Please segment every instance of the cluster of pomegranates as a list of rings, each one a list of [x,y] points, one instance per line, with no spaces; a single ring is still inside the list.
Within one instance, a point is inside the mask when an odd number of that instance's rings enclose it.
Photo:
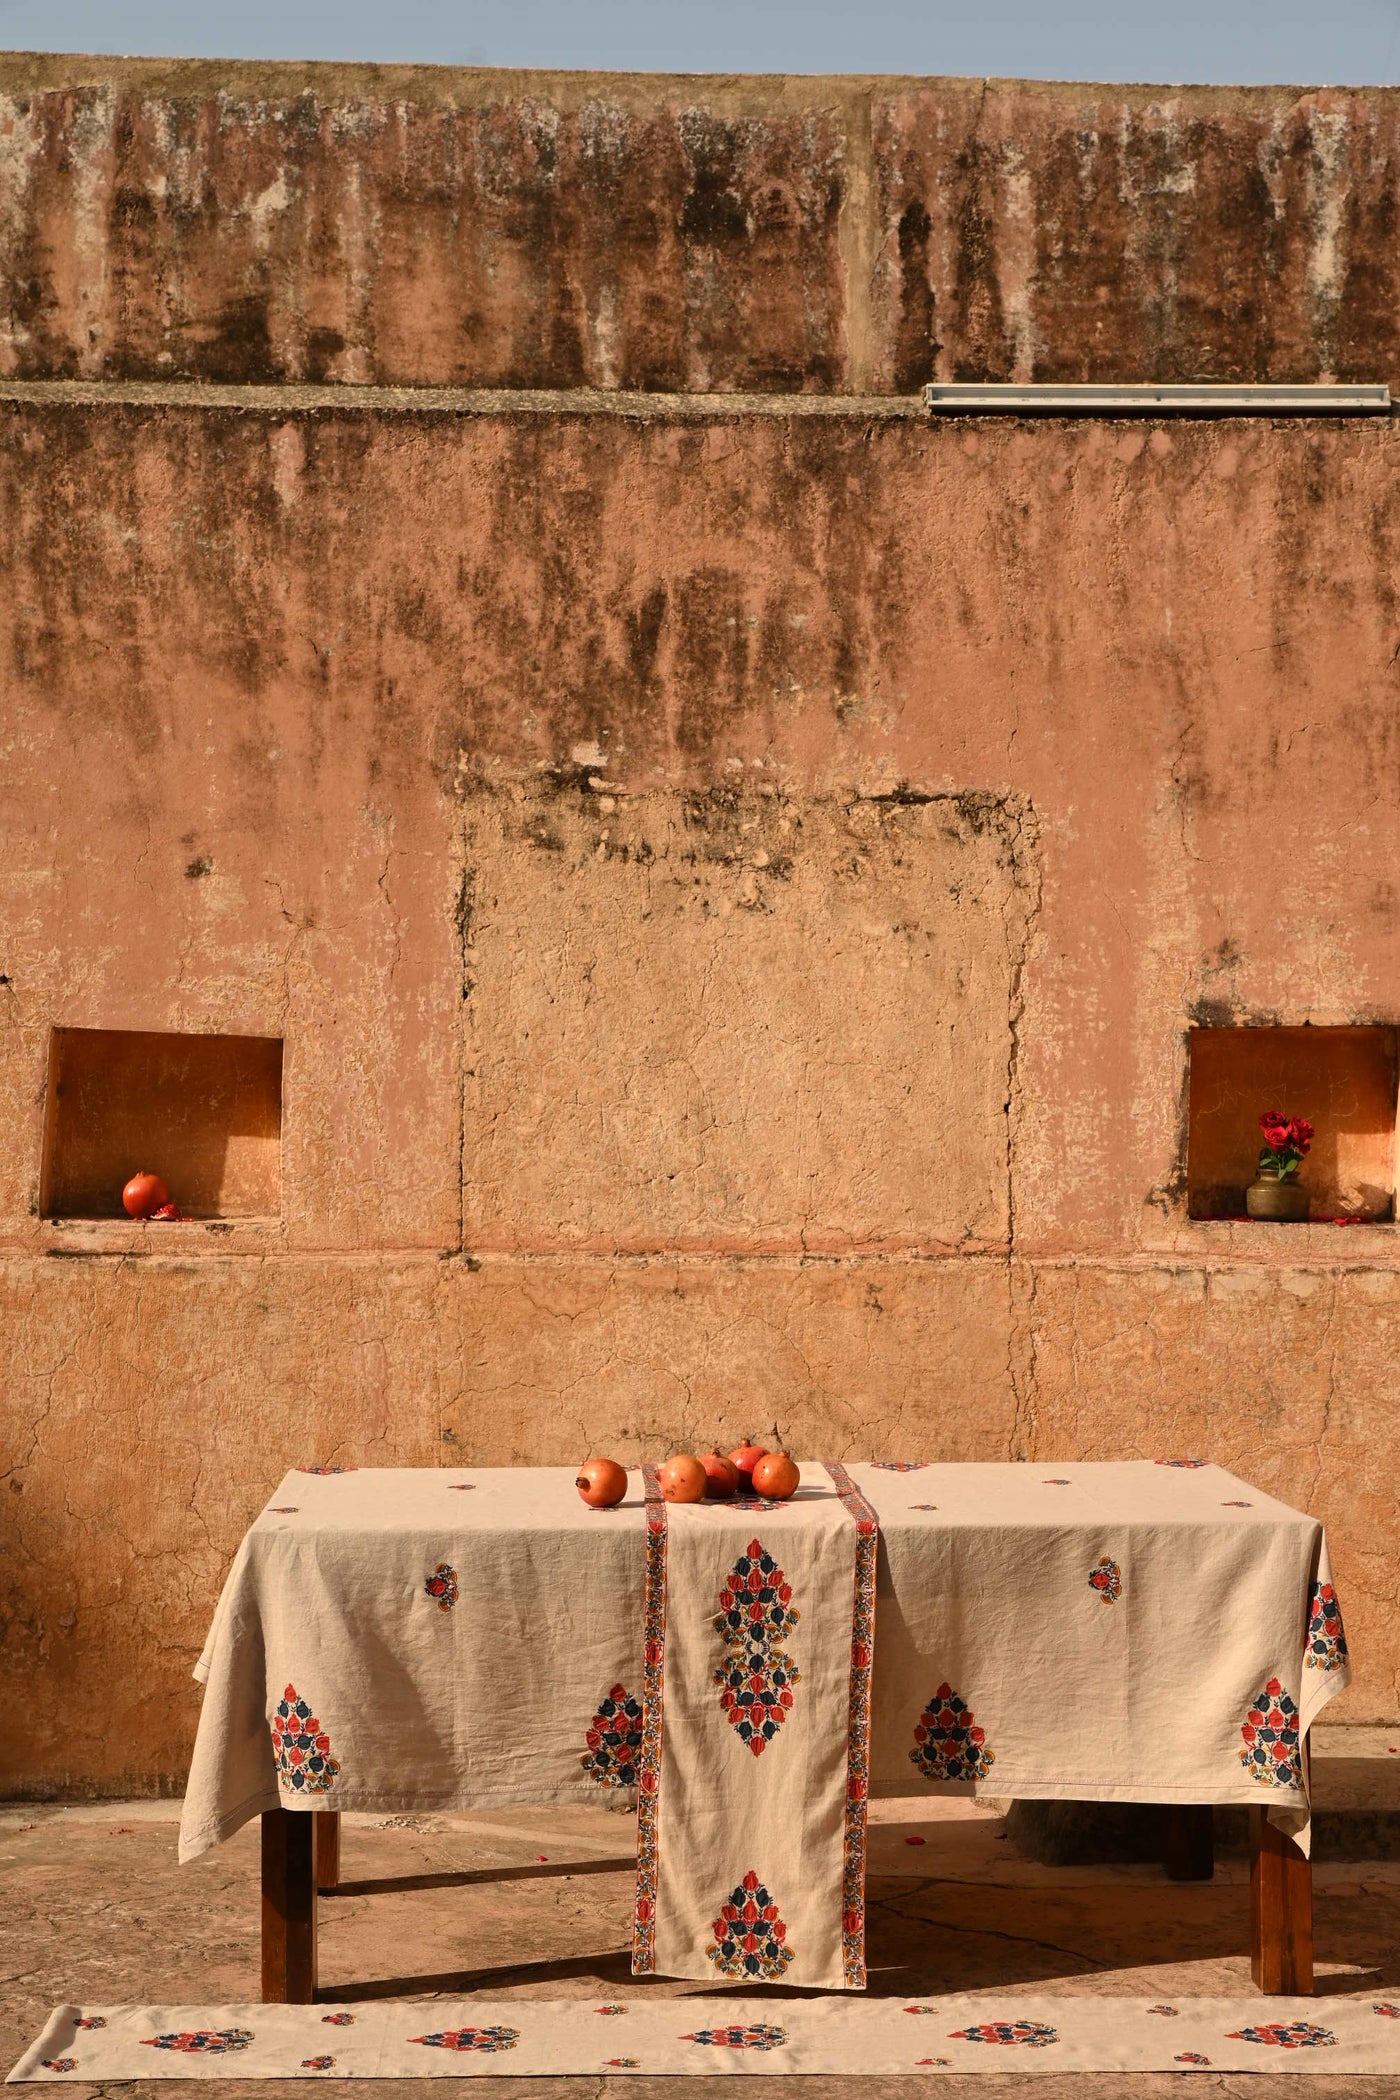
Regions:
[[[767,1450],[749,1441],[726,1456],[711,1451],[699,1457],[686,1453],[674,1454],[657,1470],[663,1497],[672,1503],[690,1503],[708,1499],[724,1501],[741,1492],[752,1492],[769,1501],[785,1501],[795,1493],[800,1479],[798,1466],[785,1450]],[[583,1500],[592,1507],[611,1507],[622,1501],[627,1489],[627,1470],[609,1458],[590,1458],[580,1470],[575,1483]]]

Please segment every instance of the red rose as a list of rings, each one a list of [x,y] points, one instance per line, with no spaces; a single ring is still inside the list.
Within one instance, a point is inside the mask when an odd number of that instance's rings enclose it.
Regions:
[[[1259,1125],[1266,1145],[1275,1150],[1284,1150],[1288,1143],[1293,1129],[1292,1122],[1280,1112],[1269,1111],[1260,1116]]]
[[[1306,1154],[1310,1147],[1314,1132],[1314,1126],[1306,1118],[1292,1118],[1289,1125],[1289,1134],[1292,1143],[1300,1153]]]

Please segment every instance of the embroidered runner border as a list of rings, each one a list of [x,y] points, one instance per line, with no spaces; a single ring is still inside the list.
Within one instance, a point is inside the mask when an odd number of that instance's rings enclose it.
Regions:
[[[643,1609],[644,1653],[642,1739],[639,1755],[637,1853],[632,1954],[633,1974],[655,1974],[655,1955],[658,1879],[658,1833],[664,1681],[667,1515],[656,1465],[644,1462],[642,1468],[645,1503],[646,1536]]]
[[[870,1736],[878,1546],[878,1521],[874,1510],[840,1462],[824,1462],[841,1501],[857,1526],[854,1581],[849,1692],[847,1770],[843,1861],[842,1916],[843,1964],[847,1988],[862,1989],[866,1986],[865,1933],[865,1905]]]

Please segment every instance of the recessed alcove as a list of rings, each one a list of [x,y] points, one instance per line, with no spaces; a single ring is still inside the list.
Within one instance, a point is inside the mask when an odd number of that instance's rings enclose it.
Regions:
[[[1191,1219],[1243,1218],[1246,1186],[1255,1178],[1260,1144],[1259,1115],[1270,1108],[1305,1117],[1315,1125],[1314,1141],[1299,1176],[1309,1193],[1313,1220],[1346,1215],[1382,1222],[1393,1218],[1396,1164],[1397,1034],[1395,1028],[1365,1026],[1196,1028],[1189,1032],[1188,1214]]]
[[[159,1173],[182,1212],[195,1219],[275,1217],[280,1209],[282,1041],[269,1037],[55,1028],[51,1035],[41,1207],[46,1218],[123,1218],[121,1191],[131,1175],[144,1168]]]

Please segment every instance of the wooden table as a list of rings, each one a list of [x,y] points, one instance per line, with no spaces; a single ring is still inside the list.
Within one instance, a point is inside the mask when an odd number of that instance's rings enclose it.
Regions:
[[[267,2003],[312,2003],[317,1997],[317,1898],[340,1885],[341,1815],[331,1811],[301,1812],[278,1808],[261,1816],[262,1906],[262,1998]],[[1256,1987],[1266,1995],[1309,1996],[1313,1989],[1312,1881],[1310,1863],[1295,1842],[1271,1826],[1263,1809],[1250,1809],[1251,1972]],[[1162,1865],[1168,1878],[1177,1882],[1209,1881],[1215,1873],[1212,1808],[1167,1806],[1162,1809]]]

